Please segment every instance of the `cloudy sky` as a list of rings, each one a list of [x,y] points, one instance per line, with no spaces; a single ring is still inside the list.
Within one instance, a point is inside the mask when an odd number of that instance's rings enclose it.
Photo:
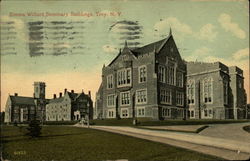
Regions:
[[[51,98],[54,93],[58,94],[65,88],[78,92],[91,90],[93,99],[101,81],[101,69],[103,64],[107,64],[116,56],[127,39],[130,47],[138,47],[154,41],[167,37],[171,26],[173,35],[183,59],[190,61],[200,61],[211,62],[220,61],[229,66],[236,65],[244,70],[245,82],[245,88],[248,93],[248,102],[250,102],[249,96],[249,14],[248,1],[223,0],[217,1],[195,0],[172,1],[154,0],[156,1],[142,0],[133,2],[128,0],[120,1],[47,1],[43,0],[39,1],[1,1],[1,106],[4,107],[8,95],[16,92],[20,95],[27,96],[32,96],[33,92],[32,85],[34,81],[45,81],[47,86],[46,93],[47,98]]]

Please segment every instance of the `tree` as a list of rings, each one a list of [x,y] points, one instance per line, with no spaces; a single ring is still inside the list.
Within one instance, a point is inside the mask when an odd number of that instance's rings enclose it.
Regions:
[[[41,133],[41,129],[42,129],[40,125],[40,122],[39,121],[34,119],[35,120],[30,121],[29,126],[27,129],[29,132],[26,134],[32,137],[39,137]]]

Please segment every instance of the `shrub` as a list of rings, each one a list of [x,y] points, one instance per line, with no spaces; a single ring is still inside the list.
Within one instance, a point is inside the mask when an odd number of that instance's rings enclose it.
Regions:
[[[37,120],[32,120],[31,122],[30,120],[29,127],[27,129],[29,132],[26,134],[32,137],[39,137],[41,134],[41,129],[42,129],[40,125],[40,122]]]

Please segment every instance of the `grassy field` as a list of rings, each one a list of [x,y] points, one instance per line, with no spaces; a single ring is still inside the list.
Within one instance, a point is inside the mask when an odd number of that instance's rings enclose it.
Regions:
[[[49,126],[44,126],[42,130],[42,137],[32,139],[29,137],[24,135],[25,131],[25,127],[21,128],[12,126],[3,126],[2,129],[1,138],[3,145],[3,158],[11,160],[113,160],[118,159],[141,160],[215,160],[222,159],[211,156],[163,144],[148,141],[141,139],[106,132],[90,129],[81,128],[66,126]]]
[[[181,125],[198,125],[217,124],[221,124],[234,123],[249,122],[250,120],[167,120],[157,121],[151,120],[147,118],[138,118],[138,125],[141,126],[162,126]],[[133,126],[132,121],[133,123],[133,119],[131,118],[127,119],[119,119],[121,120],[113,119],[95,120],[91,120],[91,124],[96,125],[116,126]]]

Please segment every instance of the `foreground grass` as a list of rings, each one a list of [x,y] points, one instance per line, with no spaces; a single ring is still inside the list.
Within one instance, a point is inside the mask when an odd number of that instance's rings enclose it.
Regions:
[[[217,124],[221,124],[236,123],[249,122],[250,120],[167,120],[157,121],[151,120],[147,118],[138,118],[138,125],[141,126],[162,126],[181,125],[198,125]],[[91,124],[96,125],[116,126],[132,126],[133,120],[134,119],[131,118],[127,119],[119,119],[121,120],[113,119],[95,120],[91,120]]]
[[[88,129],[66,126],[44,126],[42,130],[42,137],[32,139],[25,135],[24,137],[25,127],[22,128],[10,126],[3,126],[1,137],[3,145],[3,158],[11,160],[113,160],[118,159],[141,160],[215,160],[222,159],[211,156],[163,144],[148,141],[141,139],[96,130],[92,129]]]

